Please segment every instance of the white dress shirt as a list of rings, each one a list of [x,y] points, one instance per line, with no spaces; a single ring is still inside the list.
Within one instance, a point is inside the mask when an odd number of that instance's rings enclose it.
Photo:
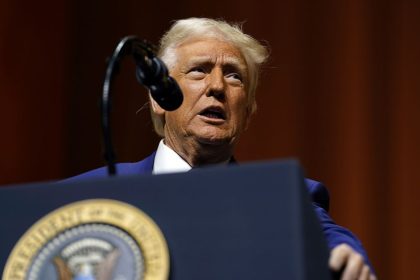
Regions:
[[[155,174],[173,173],[180,172],[187,172],[193,168],[182,158],[174,151],[169,147],[165,145],[163,139],[159,143],[156,153],[152,173]]]

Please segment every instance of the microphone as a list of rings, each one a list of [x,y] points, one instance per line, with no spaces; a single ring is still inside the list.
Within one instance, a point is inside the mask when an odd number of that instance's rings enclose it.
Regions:
[[[161,59],[156,56],[153,50],[153,46],[145,41],[138,41],[133,43],[132,54],[136,64],[136,77],[139,83],[143,84],[144,86],[148,88],[153,99],[165,110],[172,111],[178,108],[183,103],[183,94],[176,81],[169,75],[167,67]]]
[[[183,103],[183,94],[175,80],[169,76],[167,68],[163,62],[156,55],[156,47],[144,40],[140,40],[135,36],[128,36],[121,39],[110,58],[109,58],[104,80],[102,94],[101,105],[101,118],[104,146],[104,154],[108,169],[108,174],[111,176],[116,175],[115,155],[112,142],[110,122],[111,104],[111,92],[113,81],[119,71],[121,59],[126,56],[133,56],[136,66],[136,77],[139,82],[148,88],[153,99],[165,110],[172,111],[178,108]]]

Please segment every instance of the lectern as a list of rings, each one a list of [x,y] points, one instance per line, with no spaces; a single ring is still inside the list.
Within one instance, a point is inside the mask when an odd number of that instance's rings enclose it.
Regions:
[[[298,163],[294,161],[275,161],[238,165],[194,169],[190,172],[164,175],[149,175],[106,178],[68,183],[63,182],[43,183],[6,187],[0,188],[0,263],[4,279],[155,279],[167,278],[175,280],[254,279],[329,279],[327,246],[312,208]]]

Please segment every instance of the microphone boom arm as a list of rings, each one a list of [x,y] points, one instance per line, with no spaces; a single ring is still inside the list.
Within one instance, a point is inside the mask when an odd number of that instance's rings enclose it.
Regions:
[[[136,76],[138,81],[149,89],[149,91],[158,104],[166,110],[174,110],[180,106],[182,102],[182,93],[175,80],[170,77],[166,67],[162,61],[156,55],[156,47],[144,40],[140,40],[135,36],[125,36],[118,44],[108,62],[103,87],[101,102],[101,122],[104,144],[104,156],[107,164],[108,176],[116,175],[117,172],[115,164],[115,155],[112,143],[112,136],[110,124],[111,102],[111,97],[112,83],[119,71],[121,59],[126,56],[131,55],[134,59],[136,66]]]

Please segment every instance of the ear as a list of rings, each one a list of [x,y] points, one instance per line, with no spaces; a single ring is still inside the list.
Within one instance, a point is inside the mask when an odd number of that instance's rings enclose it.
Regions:
[[[149,94],[149,99],[153,113],[163,118],[166,111],[162,108],[160,106],[152,97],[150,93]]]

